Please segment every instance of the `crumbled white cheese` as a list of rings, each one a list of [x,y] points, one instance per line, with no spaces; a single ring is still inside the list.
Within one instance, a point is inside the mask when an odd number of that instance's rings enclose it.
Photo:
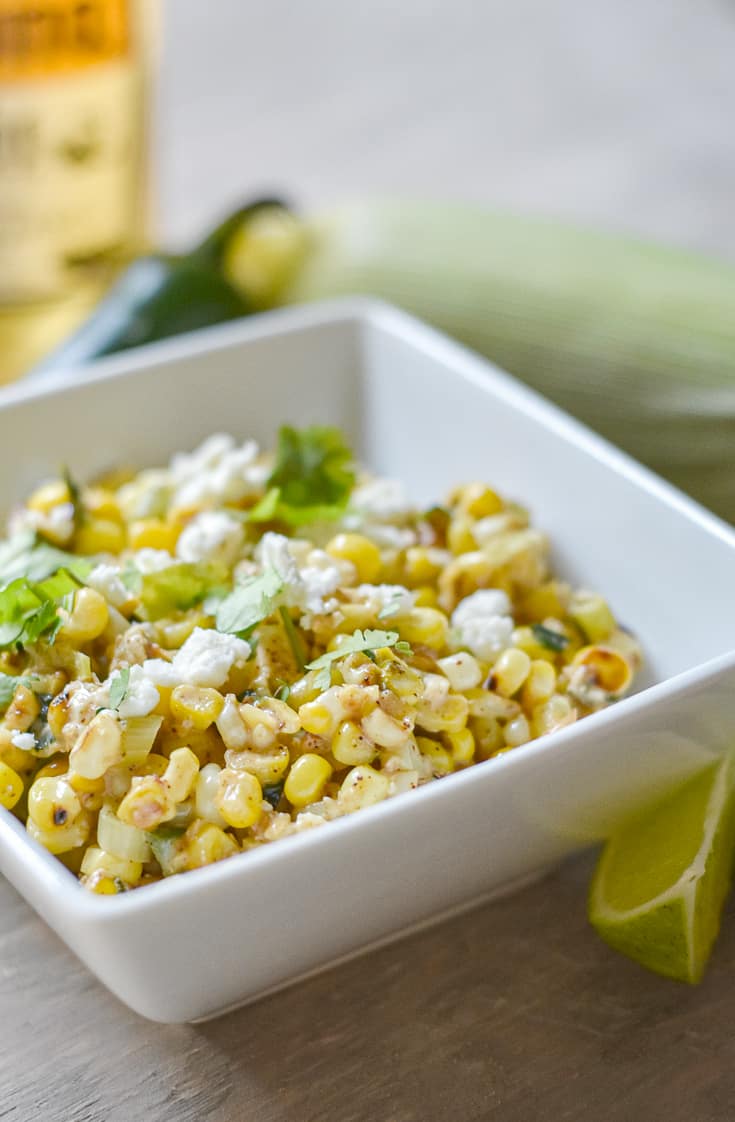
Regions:
[[[388,618],[405,614],[415,606],[416,593],[400,585],[384,584],[360,584],[355,590],[380,618]]]
[[[131,600],[132,596],[131,591],[126,587],[121,578],[121,568],[110,564],[103,563],[96,566],[86,579],[86,584],[104,596],[110,604],[117,608],[121,607]]]
[[[173,455],[169,465],[171,476],[176,484],[183,483],[221,462],[222,458],[235,448],[235,440],[230,434],[216,433],[206,438],[197,448],[190,452],[179,452]]]
[[[65,694],[67,701],[66,713],[68,722],[75,724],[85,724],[89,722],[98,708],[106,708],[109,704],[109,683],[87,683],[80,682],[72,683],[66,687]]]
[[[73,535],[75,527],[74,518],[74,507],[69,501],[55,505],[47,513],[23,507],[18,508],[12,512],[8,520],[8,533],[11,537],[18,533],[30,530],[41,533],[56,544],[61,545],[67,544]]]
[[[119,715],[123,718],[146,716],[152,712],[158,704],[160,696],[154,684],[145,673],[144,667],[134,664],[130,669],[126,693],[118,708]],[[119,676],[119,672],[114,672],[110,678],[110,684]]]
[[[314,549],[309,552],[306,563],[298,572],[304,588],[304,597],[302,605],[308,612],[322,613],[329,607],[328,600],[349,577],[354,578],[354,565],[347,563],[350,573],[345,572],[346,566],[322,550]]]
[[[255,552],[256,559],[263,568],[272,568],[277,572],[283,583],[282,599],[285,606],[298,608],[305,612],[322,613],[332,608],[329,599],[340,586],[355,580],[354,565],[333,558],[321,549],[310,548],[308,543],[268,531],[257,545]]]
[[[417,544],[418,538],[416,532],[407,527],[402,527],[386,524],[364,523],[359,528],[362,533],[380,547],[397,550],[404,550]]]
[[[171,472],[175,483],[174,508],[180,508],[201,506],[208,503],[235,502],[249,495],[257,493],[262,488],[263,476],[262,464],[255,464],[259,454],[258,445],[251,439],[238,448],[232,436],[217,433],[192,453],[175,456],[171,463]]]
[[[11,737],[11,742],[15,747],[25,751],[30,751],[36,747],[36,738],[32,733],[15,731]]]
[[[217,561],[229,567],[233,565],[242,547],[244,539],[244,530],[241,524],[223,511],[203,511],[191,520],[179,536],[176,548],[176,554],[179,559],[186,562]]]
[[[376,520],[388,520],[404,517],[410,513],[412,508],[401,482],[393,479],[375,478],[358,485],[353,491],[350,497],[351,507]]]
[[[457,633],[459,646],[469,650],[480,659],[491,661],[510,641],[515,623],[510,615],[511,604],[507,595],[502,590],[486,589],[473,593],[461,601],[452,614],[451,622]]]
[[[175,559],[165,550],[151,548],[145,548],[137,550],[134,554],[132,559],[135,566],[139,572],[145,575],[155,573],[166,569],[175,564]]]
[[[286,589],[292,589],[295,597],[297,590],[301,589],[301,580],[297,563],[292,550],[292,541],[284,535],[266,531],[255,549],[255,557],[263,569],[273,568],[280,577]]]
[[[132,480],[119,488],[116,494],[116,500],[127,521],[152,517],[159,517],[165,514],[171,497],[171,481],[169,472],[163,469],[143,470]]]
[[[161,659],[147,659],[143,665],[143,673],[155,685],[167,685],[186,684],[196,686],[217,688],[224,684],[233,665],[244,662],[248,659],[251,649],[247,642],[235,636],[197,627],[169,663]]]
[[[143,662],[142,667],[146,678],[157,687],[165,687],[172,688],[180,684],[184,684],[174,665],[173,661],[169,661],[159,658],[147,659]]]

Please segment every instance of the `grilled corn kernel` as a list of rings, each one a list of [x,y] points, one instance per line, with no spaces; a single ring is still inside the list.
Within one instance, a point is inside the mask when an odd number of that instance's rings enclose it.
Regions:
[[[404,563],[405,578],[407,586],[415,588],[426,585],[430,585],[438,576],[447,560],[446,551],[434,548],[417,546],[407,548]]]
[[[340,808],[347,813],[373,805],[385,799],[388,795],[390,783],[386,777],[368,765],[360,765],[349,772],[343,781],[337,797]]]
[[[413,716],[396,719],[380,708],[377,708],[362,719],[361,726],[362,730],[368,738],[383,748],[394,750],[398,749],[411,738],[413,731]]]
[[[117,877],[130,885],[134,885],[140,880],[142,873],[142,862],[116,856],[99,847],[89,847],[85,852],[80,872],[87,877],[100,872],[106,877],[113,879]]]
[[[416,737],[416,742],[422,755],[430,762],[432,773],[435,777],[443,776],[451,773],[454,769],[454,762],[451,752],[439,742],[426,737]]]
[[[318,684],[319,671],[308,671],[290,686],[289,702],[294,708],[298,712],[301,706],[316,699],[320,695],[321,691]]]
[[[604,640],[612,633],[616,626],[614,618],[607,603],[602,596],[589,592],[581,591],[572,595],[569,604],[568,613],[581,629],[590,643],[597,643]]]
[[[80,794],[92,795],[104,793],[105,788],[105,781],[104,777],[93,779],[87,779],[74,772],[67,772],[67,777],[70,784],[75,791]],[[40,778],[42,772],[39,772],[37,778]]]
[[[308,701],[298,709],[298,719],[306,733],[311,733],[315,736],[333,736],[342,720],[358,717],[369,708],[375,708],[378,692],[377,687],[343,686],[333,686],[323,692],[321,697],[313,701]]]
[[[62,756],[50,760],[35,773],[34,780],[50,777],[57,777],[68,774],[68,757]],[[75,789],[78,789],[74,783]]]
[[[550,663],[543,660],[533,660],[528,675],[522,689],[521,699],[524,708],[530,710],[550,698],[555,691],[557,678],[555,669]]]
[[[67,484],[60,478],[41,485],[31,494],[26,503],[29,509],[42,513],[48,513],[55,507],[61,504],[71,502],[71,497]]]
[[[87,555],[106,553],[116,554],[125,548],[126,541],[124,528],[118,522],[98,517],[87,520],[78,530],[75,539],[75,547],[78,552]]]
[[[240,705],[240,715],[247,732],[247,741],[250,746],[257,751],[263,751],[275,744],[278,730],[278,721],[275,714],[252,704],[246,703]]]
[[[284,784],[284,794],[287,800],[297,809],[318,801],[321,797],[325,786],[332,774],[331,765],[322,757],[314,753],[306,753],[297,760],[291,768]]]
[[[246,750],[242,751],[227,751],[226,758],[228,767],[236,771],[248,771],[258,779],[262,786],[267,786],[279,782],[285,773],[290,763],[290,754],[288,748],[284,745],[278,745],[266,752],[258,753]]]
[[[151,752],[134,768],[134,775],[139,776],[154,775],[159,777],[163,777],[169,764],[168,758],[160,754]]]
[[[94,894],[103,895],[115,895],[120,893],[126,887],[123,881],[119,878],[110,877],[99,870],[84,880],[84,884],[86,889]]]
[[[113,491],[102,487],[90,487],[85,489],[84,498],[84,504],[86,509],[93,518],[119,523],[124,521],[122,513]]]
[[[483,688],[476,688],[466,692],[470,716],[479,718],[512,719],[520,712],[520,706],[518,702]]]
[[[459,692],[475,688],[480,685],[483,675],[480,665],[472,655],[464,650],[437,661],[439,666],[451,685],[452,690]]]
[[[434,710],[423,704],[419,706],[416,718],[416,724],[428,732],[455,732],[466,726],[469,713],[469,703],[463,695],[450,695],[444,703],[438,710]]]
[[[189,827],[183,840],[183,850],[187,869],[198,868],[229,857],[239,852],[238,846],[233,838],[216,825],[209,822],[195,822]]]
[[[202,730],[207,728],[217,720],[225,704],[223,696],[216,689],[183,685],[179,685],[174,688],[170,695],[170,711],[173,717],[179,720],[189,721],[197,729]]]
[[[122,760],[122,736],[120,726],[111,712],[103,711],[96,715],[79,737],[70,754],[70,770],[87,779],[96,779],[102,777],[107,769]]]
[[[237,750],[245,748],[248,743],[248,731],[242,718],[236,699],[233,694],[228,694],[225,699],[224,705],[216,720],[216,727],[226,747]]]
[[[165,686],[157,684],[156,686],[159,696],[159,700],[152,713],[159,716],[166,717],[170,716],[170,705],[173,688],[169,686]]]
[[[574,722],[576,718],[576,712],[572,704],[567,697],[560,695],[555,695],[534,710],[532,716],[532,725],[533,735],[537,737],[551,732]]]
[[[528,742],[531,738],[531,732],[528,721],[525,715],[521,714],[506,724],[504,731],[504,737],[506,745],[513,747],[521,745]]]
[[[424,645],[439,651],[445,647],[448,634],[448,621],[445,615],[437,609],[426,607],[417,607],[402,617],[398,626],[402,638],[411,644]]]
[[[381,564],[380,550],[372,541],[363,535],[352,533],[340,533],[330,540],[326,547],[326,552],[335,558],[351,562],[356,568],[359,583],[374,583],[380,574]]]
[[[246,829],[256,824],[262,815],[262,788],[257,778],[249,772],[232,770],[228,768],[221,770],[219,777],[219,787],[214,803],[228,826],[240,829]]]
[[[172,751],[163,779],[170,791],[173,800],[177,803],[181,803],[187,798],[193,787],[199,771],[199,760],[189,747],[181,747]]]
[[[471,719],[471,730],[475,740],[476,752],[480,759],[487,759],[504,744],[503,732],[499,721],[492,717],[479,717]]]
[[[472,532],[470,519],[458,513],[451,520],[447,532],[447,544],[452,554],[458,556],[476,550],[477,544]]]
[[[155,775],[147,775],[132,778],[130,789],[124,797],[117,811],[118,817],[124,822],[143,830],[151,830],[173,817],[176,811],[176,804],[168,784],[160,777]]]
[[[299,731],[301,726],[297,713],[289,704],[277,698],[271,697],[265,697],[259,704],[260,709],[266,711],[276,718],[278,734],[286,736],[293,735]]]
[[[557,656],[557,652],[547,647],[539,640],[531,627],[527,626],[516,627],[512,634],[512,642],[514,647],[525,652],[532,660],[543,660],[553,663]]]
[[[627,660],[618,651],[602,646],[590,646],[581,649],[575,656],[572,663],[572,667],[582,667],[589,676],[591,684],[598,687],[606,693],[615,696],[625,691],[632,681],[632,670]]]
[[[521,603],[521,611],[525,617],[539,623],[548,617],[560,619],[566,614],[569,597],[569,588],[557,581],[549,581],[525,593]]]
[[[65,617],[63,608],[59,614],[65,619],[59,632],[63,638],[72,643],[82,643],[90,641],[100,636],[107,625],[109,617],[109,608],[106,600],[99,592],[90,588],[82,588],[75,594],[73,608]]]
[[[505,697],[512,697],[520,688],[528,676],[531,666],[531,660],[526,652],[513,648],[507,648],[499,656],[492,669],[492,685],[494,690]]]
[[[156,518],[146,518],[131,522],[129,529],[129,545],[131,549],[137,550],[145,548],[152,548],[166,551],[170,553],[174,552],[179,533],[179,529],[175,525]]]
[[[442,733],[442,741],[451,752],[453,760],[456,766],[466,766],[472,763],[475,755],[475,740],[473,734],[469,728],[464,728],[457,731]]]
[[[477,482],[473,482],[461,488],[458,505],[461,510],[474,519],[485,518],[500,513],[504,508],[504,504],[496,492],[484,484]]]
[[[15,731],[27,731],[36,719],[40,711],[40,704],[35,694],[24,685],[20,684],[16,688],[10,705],[5,715],[3,722],[4,728]]]
[[[418,608],[438,608],[438,595],[436,590],[432,587],[428,585],[423,585],[416,590],[415,599],[415,606]]]
[[[227,825],[217,809],[216,798],[219,787],[219,777],[221,769],[217,764],[213,763],[204,766],[198,774],[195,787],[195,813],[198,818],[222,828]]]
[[[90,833],[90,823],[88,815],[83,811],[71,822],[61,826],[43,830],[30,816],[26,824],[28,834],[52,853],[56,855],[75,849],[86,842]]]
[[[11,809],[17,804],[23,793],[23,781],[16,771],[6,764],[0,761],[0,805],[7,809]]]
[[[332,741],[331,748],[332,755],[341,764],[352,766],[363,763],[370,763],[377,753],[377,747],[354,722],[346,721],[340,725]],[[375,713],[381,712],[375,709]]]
[[[66,777],[49,777],[36,780],[30,787],[28,799],[28,812],[30,817],[42,831],[48,831],[72,823],[81,813],[81,803],[76,793]]]

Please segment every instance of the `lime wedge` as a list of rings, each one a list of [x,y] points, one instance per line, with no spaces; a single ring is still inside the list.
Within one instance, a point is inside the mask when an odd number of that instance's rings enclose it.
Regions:
[[[728,755],[688,782],[682,788],[627,825],[607,843],[599,861],[590,890],[589,919],[599,934],[609,945],[653,971],[675,979],[692,983],[700,981],[720,925],[721,912],[730,883],[735,849],[735,765],[733,755]]]

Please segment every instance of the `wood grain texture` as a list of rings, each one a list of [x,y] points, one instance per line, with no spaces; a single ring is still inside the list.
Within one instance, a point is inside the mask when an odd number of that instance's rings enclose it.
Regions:
[[[202,1026],[162,1026],[140,1020],[97,984],[5,883],[0,884],[0,1006],[3,1012],[0,1118],[9,1122],[210,1122],[478,1122],[497,1119],[503,1122],[730,1122],[735,1114],[735,1035],[731,1032],[735,967],[735,914],[731,912],[708,975],[700,988],[687,988],[647,974],[600,944],[585,922],[585,895],[590,861],[576,860],[539,884]]]
[[[692,991],[646,974],[599,944],[584,920],[588,860],[573,862],[540,884],[204,1026],[164,1027],[139,1020],[96,983],[5,882],[0,882],[0,1118],[13,1122],[539,1122],[728,1122],[735,1118],[735,914],[732,910],[705,983]],[[443,195],[567,215],[735,255],[733,121],[735,16],[725,0],[617,3],[612,0],[520,0],[512,5],[472,0],[377,0],[365,6],[318,0],[311,3],[177,0],[169,5],[157,145],[162,229],[175,238],[191,236],[217,211],[258,187],[284,187],[309,204],[365,192]]]

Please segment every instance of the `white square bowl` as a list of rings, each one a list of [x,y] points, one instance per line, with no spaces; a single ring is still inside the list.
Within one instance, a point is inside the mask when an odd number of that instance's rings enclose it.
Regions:
[[[691,773],[730,743],[735,722],[735,596],[735,535],[728,527],[511,378],[410,317],[379,303],[352,301],[286,311],[169,342],[99,364],[71,386],[62,378],[7,390],[0,405],[0,507],[4,508],[64,462],[81,478],[120,462],[153,465],[218,429],[270,442],[280,424],[331,423],[344,427],[362,460],[376,471],[403,478],[417,500],[439,497],[455,482],[479,477],[530,506],[535,523],[551,533],[559,573],[607,594],[617,615],[641,638],[649,662],[646,688],[616,706],[513,752],[308,833],[118,897],[92,896],[5,811],[0,812],[0,869],[95,974],[133,1010],[158,1021],[184,1021],[209,1017],[491,893],[603,837],[622,816]]]

